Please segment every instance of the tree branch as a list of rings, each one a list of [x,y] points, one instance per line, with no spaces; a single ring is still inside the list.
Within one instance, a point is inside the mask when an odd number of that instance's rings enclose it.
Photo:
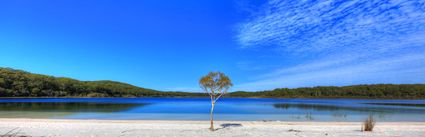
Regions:
[[[220,94],[214,101],[215,103],[222,95],[226,94],[224,92]]]

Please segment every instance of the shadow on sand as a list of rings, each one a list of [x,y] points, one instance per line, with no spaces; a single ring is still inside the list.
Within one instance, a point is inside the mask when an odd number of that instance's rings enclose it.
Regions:
[[[226,129],[224,128],[238,127],[242,127],[242,124],[236,123],[226,123],[219,125],[222,127],[217,129],[217,130]]]

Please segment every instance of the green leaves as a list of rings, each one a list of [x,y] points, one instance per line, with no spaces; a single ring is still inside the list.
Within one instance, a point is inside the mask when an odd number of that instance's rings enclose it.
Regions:
[[[203,77],[199,80],[199,84],[200,86],[203,90],[211,95],[215,96],[219,94],[223,94],[227,93],[227,90],[233,85],[229,77],[224,74],[225,73],[219,72],[210,72],[209,74]]]
[[[5,84],[5,80],[2,78],[0,78],[0,87],[1,87]]]
[[[6,68],[0,68],[0,86],[2,93],[0,93],[0,97],[85,97],[89,96],[102,97],[143,97],[147,96],[151,97],[168,96],[184,96],[199,95],[192,93],[162,92],[155,90],[143,88],[124,83],[117,82],[111,81],[81,81],[73,79],[67,78],[61,78],[44,75],[34,74],[28,72]]]

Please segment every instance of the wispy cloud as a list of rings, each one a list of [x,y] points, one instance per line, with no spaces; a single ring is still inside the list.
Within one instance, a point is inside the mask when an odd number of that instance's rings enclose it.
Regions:
[[[257,81],[238,85],[239,89],[264,89],[281,87],[312,86],[317,85],[344,84],[399,82],[423,82],[425,74],[425,27],[425,0],[416,1],[402,0],[328,0],[324,1],[308,0],[293,1],[287,0],[270,0],[259,13],[240,25],[237,40],[245,48],[257,47],[270,48],[277,48],[287,56],[300,57],[298,65],[292,66],[287,66],[259,76]],[[304,55],[315,55],[315,58],[303,59]],[[388,80],[392,78],[399,78],[396,80]]]
[[[404,82],[412,83],[425,81],[425,55],[418,54],[414,55],[408,55],[370,61],[351,65],[341,66],[337,66],[326,69],[320,69],[312,71],[306,71],[298,73],[293,73],[269,77],[252,82],[236,85],[235,90],[247,90],[252,91],[270,89],[281,87],[290,87],[290,88],[302,86],[334,85],[347,85],[363,83],[406,83]]]
[[[353,45],[362,46],[371,40],[374,41],[382,40],[389,41],[399,41],[403,39],[399,35],[414,33],[425,29],[425,1],[411,1],[403,0],[399,1],[373,0],[354,0],[350,1],[342,0],[330,0],[326,1],[306,0],[295,1],[287,0],[271,0],[261,12],[259,16],[254,17],[248,22],[243,23],[240,27],[240,32],[237,37],[239,41],[244,47],[248,47],[264,45],[274,45],[282,47],[287,50],[296,51],[322,51],[330,48],[349,47],[353,47]]]

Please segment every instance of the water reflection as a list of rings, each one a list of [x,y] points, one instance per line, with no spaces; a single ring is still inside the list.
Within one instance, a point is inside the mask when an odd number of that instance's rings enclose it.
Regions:
[[[23,111],[46,112],[105,112],[118,112],[128,110],[135,107],[142,107],[150,104],[146,103],[139,104],[111,103],[104,103],[82,102],[9,102],[7,103],[0,103],[0,111]]]
[[[425,104],[425,100],[362,100],[340,99],[262,99],[240,98],[224,98],[216,109],[215,115],[218,120],[271,120],[304,121],[362,121],[370,115],[374,115],[379,121],[425,121],[425,107],[417,107]],[[82,119],[138,119],[161,120],[209,120],[209,98],[56,98],[14,99],[0,99],[0,118],[37,118]],[[409,104],[415,104],[414,106]]]
[[[394,116],[410,115],[415,117],[421,114],[425,114],[425,109],[419,108],[412,108],[401,106],[390,106],[386,104],[385,106],[369,103],[371,104],[360,103],[362,104],[352,104],[348,105],[340,104],[324,104],[294,103],[276,103],[272,106],[277,109],[283,109],[286,111],[283,113],[293,113],[292,119],[305,120],[311,121],[316,120],[315,117],[321,116],[319,117],[329,116],[333,117],[332,119],[339,121],[344,121],[349,120],[354,118],[357,120],[361,118],[365,117],[369,115],[373,115],[380,120],[388,120],[388,118],[394,118]],[[323,117],[319,119],[324,119]]]
[[[378,105],[393,106],[402,106],[417,107],[425,107],[425,104],[413,103],[362,103],[365,104],[374,105]]]
[[[358,106],[354,105],[350,106],[337,105],[323,104],[303,104],[283,103],[277,103],[272,105],[275,106],[273,107],[280,109],[299,109],[303,110],[324,111],[332,112],[341,111],[361,112],[380,113],[395,113],[399,112],[408,113],[421,113],[425,112],[425,110],[423,109],[404,108],[400,107],[382,107],[370,105],[364,105]]]
[[[337,111],[346,110],[353,111],[374,112],[384,112],[389,110],[381,109],[381,110],[374,108],[361,107],[343,106],[338,106],[322,104],[296,104],[284,103],[282,104],[278,103],[280,104],[276,104],[272,105],[276,108],[283,109],[288,109],[293,108],[305,110],[324,111]]]
[[[379,109],[362,106],[363,107],[349,106],[344,106],[340,105],[340,106],[328,104],[318,104],[296,103],[277,103],[272,105],[274,106],[272,107],[279,109],[283,109],[288,112],[286,113],[293,113],[292,117],[291,118],[295,120],[301,120],[312,121],[316,120],[316,117],[322,117],[318,119],[324,119],[322,114],[333,117],[332,119],[337,120],[344,121],[348,120],[348,115],[351,114],[349,115],[356,114],[353,112],[357,112],[357,114],[367,115],[368,114],[381,116],[381,118],[384,118],[385,113],[391,113],[390,111],[383,109]],[[298,113],[294,113],[292,112],[296,112]]]

